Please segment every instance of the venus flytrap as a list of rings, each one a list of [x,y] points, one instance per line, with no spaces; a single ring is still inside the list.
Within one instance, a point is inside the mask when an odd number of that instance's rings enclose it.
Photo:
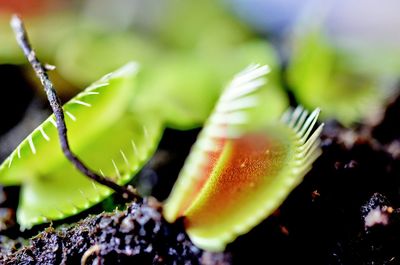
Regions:
[[[114,176],[115,182],[121,185],[127,183],[140,169],[149,158],[155,149],[162,131],[161,121],[144,114],[130,113],[130,103],[135,93],[135,79],[138,69],[136,63],[131,63],[108,75],[96,82],[65,104],[63,108],[66,115],[66,121],[71,146],[88,165],[106,176]],[[17,212],[17,220],[24,229],[47,221],[61,219],[77,213],[99,202],[112,193],[110,189],[96,183],[77,171],[64,156],[60,148],[53,114],[28,136],[4,162],[0,167],[0,184],[5,185],[21,185],[20,203]]]
[[[255,118],[263,103],[260,99],[261,86],[265,81],[263,77],[269,70],[267,66],[253,66],[237,75],[221,96],[214,111],[208,120],[193,148],[164,207],[164,216],[168,221],[173,222],[180,217],[184,217],[184,223],[188,234],[193,242],[201,248],[212,251],[220,251],[238,236],[247,232],[279,207],[291,190],[295,188],[310,169],[311,165],[321,152],[319,148],[319,137],[323,124],[314,130],[319,113],[318,109],[310,114],[300,107],[288,111],[280,122],[262,121]]]
[[[0,184],[21,184],[21,198],[17,213],[17,218],[22,228],[27,227],[50,220],[60,219],[83,210],[98,202],[111,193],[109,188],[125,198],[138,199],[137,192],[121,185],[126,183],[145,161],[154,147],[161,129],[161,123],[154,119],[148,126],[148,115],[137,118],[131,107],[132,98],[135,94],[135,80],[138,67],[135,63],[131,63],[113,73],[107,75],[71,100],[63,108],[52,83],[47,74],[48,69],[40,62],[30,44],[23,22],[18,16],[13,15],[10,23],[15,33],[17,42],[31,65],[42,85],[54,114],[28,136],[6,160],[0,167]],[[129,156],[125,153],[127,145],[131,146],[132,154]],[[79,155],[70,149],[75,142]],[[73,141],[68,141],[71,133],[76,135]],[[91,167],[99,168],[100,162],[103,169],[98,169],[98,174]],[[54,138],[58,138],[61,148],[57,147]],[[98,159],[98,155],[106,150],[108,152]],[[139,148],[136,141],[142,141],[144,145],[139,144]],[[86,162],[94,161],[89,167]],[[77,191],[81,195],[80,199],[76,195]],[[115,176],[110,180],[109,175]],[[83,156],[86,161],[80,160]],[[104,186],[99,188],[97,184]],[[113,168],[113,173],[109,172]]]

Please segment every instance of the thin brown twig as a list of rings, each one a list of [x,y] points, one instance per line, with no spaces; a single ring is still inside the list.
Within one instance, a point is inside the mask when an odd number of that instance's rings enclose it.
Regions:
[[[69,161],[83,174],[95,181],[112,189],[125,198],[134,199],[140,199],[139,195],[127,188],[119,185],[110,179],[101,176],[95,173],[90,169],[71,151],[67,135],[67,129],[64,118],[64,113],[61,104],[61,102],[50,79],[47,74],[47,70],[41,63],[36,56],[35,52],[31,47],[25,27],[20,17],[14,14],[11,19],[11,27],[13,28],[17,41],[25,56],[28,60],[40,81],[46,93],[48,100],[56,119],[57,128],[62,151]]]

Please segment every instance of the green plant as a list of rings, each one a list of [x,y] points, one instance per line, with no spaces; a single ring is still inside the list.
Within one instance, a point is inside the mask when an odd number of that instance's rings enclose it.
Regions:
[[[107,176],[114,176],[117,183],[121,185],[127,183],[150,157],[155,149],[162,131],[162,121],[151,114],[133,112],[131,104],[136,92],[135,83],[138,67],[135,63],[131,63],[97,81],[63,106],[66,117],[66,122],[70,139],[70,144],[90,166]],[[77,213],[99,202],[112,193],[110,189],[95,183],[75,169],[71,163],[65,158],[60,149],[54,115],[52,115],[28,136],[4,162],[0,167],[0,184],[5,185],[21,185],[21,193],[20,202],[17,213],[17,219],[22,228],[28,228],[35,224],[64,218]]]
[[[194,147],[164,208],[164,217],[172,223],[179,217],[184,217],[186,229],[193,242],[202,248],[213,251],[219,251],[241,234],[245,233],[275,210],[309,170],[313,161],[320,155],[319,140],[322,125],[312,132],[318,117],[319,109],[309,114],[301,108],[288,111],[281,122],[266,118],[264,111],[265,95],[264,76],[270,69],[266,66],[252,66],[237,75],[223,93]],[[151,155],[155,148],[164,124],[163,120],[148,113],[133,112],[131,102],[135,95],[134,82],[138,65],[131,63],[90,86],[64,106],[72,146],[83,160],[106,176],[115,176],[114,182],[122,185],[129,181]],[[4,185],[21,185],[21,200],[18,210],[18,221],[23,229],[51,220],[61,219],[88,208],[111,194],[111,190],[94,182],[76,170],[63,155],[56,140],[57,134],[54,116],[51,116],[22,142],[0,167],[0,182]]]
[[[182,130],[202,126],[212,111],[214,106],[220,95],[222,89],[234,74],[242,70],[251,62],[256,62],[262,64],[267,64],[274,68],[277,64],[277,60],[271,47],[265,41],[254,41],[232,48],[220,49],[214,54],[190,52],[178,52],[163,56],[158,63],[150,68],[140,76],[139,90],[134,105],[138,111],[156,111],[165,121],[168,127]],[[270,74],[268,88],[264,92],[263,98],[267,103],[263,112],[264,118],[274,120],[287,108],[288,104],[287,96],[281,88],[276,74]]]
[[[202,248],[212,251],[220,251],[240,234],[244,234],[274,211],[283,201],[292,189],[297,186],[321,152],[319,148],[319,135],[322,129],[322,124],[312,133],[319,114],[319,109],[309,114],[300,107],[288,111],[280,122],[273,121],[263,118],[264,113],[260,112],[268,101],[262,100],[262,84],[266,81],[262,78],[269,70],[267,66],[253,66],[238,74],[223,93],[194,146],[164,207],[164,217],[171,222],[183,216],[187,232],[193,242]]]
[[[288,111],[280,123],[274,120],[275,111],[280,108],[285,100],[281,95],[265,93],[265,89],[260,89],[265,83],[264,77],[269,71],[269,66],[250,66],[235,77],[222,94],[189,156],[174,188],[164,207],[164,217],[171,222],[184,216],[185,227],[193,242],[202,248],[212,251],[220,251],[239,235],[245,233],[274,211],[300,182],[320,153],[319,138],[323,125],[314,130],[319,113],[318,109],[310,114],[301,107]],[[35,224],[64,218],[88,208],[111,194],[112,189],[127,197],[136,198],[138,194],[127,188],[120,186],[126,184],[149,158],[154,150],[165,123],[178,124],[186,118],[184,113],[176,117],[170,114],[179,109],[168,109],[169,115],[152,115],[163,108],[137,108],[132,99],[139,96],[138,102],[146,98],[134,89],[138,65],[131,63],[99,80],[71,100],[62,107],[46,69],[40,62],[30,44],[22,20],[17,16],[13,16],[11,22],[17,41],[43,86],[54,114],[33,131],[0,166],[0,183],[4,185],[21,185],[21,199],[16,216],[22,228],[28,228]],[[173,101],[177,98],[188,108],[195,102],[181,97],[172,84],[164,93]],[[198,119],[196,111],[205,110],[200,116],[205,116],[208,111],[199,104],[185,125],[177,125],[184,127]],[[270,95],[283,100],[273,106],[273,115],[268,114],[271,108],[264,108]],[[150,98],[149,102],[157,105],[163,100]],[[103,177],[93,172],[91,168],[97,169]],[[61,150],[58,146],[57,136],[60,140]],[[72,152],[71,145],[79,156]],[[194,88],[198,93],[202,88]],[[111,181],[107,176],[115,176]]]
[[[382,87],[382,78],[374,69],[367,65],[362,65],[363,62],[358,65],[354,65],[354,58],[334,47],[324,35],[318,30],[313,30],[296,40],[294,49],[288,71],[288,79],[291,87],[298,101],[302,104],[309,108],[320,107],[323,111],[323,118],[335,118],[345,125],[350,125],[355,122],[358,122],[374,113],[393,92],[386,86]]]

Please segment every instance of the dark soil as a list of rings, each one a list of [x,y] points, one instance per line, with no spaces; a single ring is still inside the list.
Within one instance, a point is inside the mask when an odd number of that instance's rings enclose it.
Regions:
[[[7,189],[8,195],[0,204],[0,224],[2,216],[1,209],[8,211],[7,226],[0,237],[1,264],[79,264],[82,260],[89,264],[270,264],[347,265],[387,265],[400,264],[400,129],[400,98],[396,98],[386,109],[384,116],[377,125],[361,124],[355,128],[344,128],[335,121],[327,122],[322,137],[323,153],[304,180],[288,197],[279,210],[252,230],[229,245],[225,253],[215,254],[204,252],[191,244],[180,223],[168,224],[163,220],[157,203],[131,204],[126,210],[93,215],[67,228],[47,228],[27,243],[22,239],[34,234],[38,229],[19,234],[14,218],[17,189]],[[181,132],[167,129],[155,157],[141,173],[136,184],[143,187],[143,194],[150,193],[162,202],[167,196],[199,130]],[[86,212],[75,218],[85,218]]]
[[[18,251],[12,251],[13,246],[4,249],[7,255],[0,257],[2,264],[101,264],[221,264],[229,264],[229,256],[224,254],[215,254],[204,252],[193,245],[184,232],[180,224],[169,224],[162,219],[160,204],[153,202],[140,204],[133,203],[124,211],[115,211],[111,213],[104,213],[89,217],[69,228],[54,229],[50,227],[32,239],[27,247],[23,247]]]

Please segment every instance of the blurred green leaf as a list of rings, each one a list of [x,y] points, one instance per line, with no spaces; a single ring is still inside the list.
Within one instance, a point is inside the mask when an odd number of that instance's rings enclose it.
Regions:
[[[291,87],[295,95],[299,102],[309,108],[321,107],[321,116],[325,118],[335,118],[346,125],[356,122],[373,114],[390,94],[390,89],[382,86],[379,74],[374,73],[369,69],[355,64],[352,58],[334,48],[324,36],[318,31],[314,31],[302,37],[297,39],[293,43],[294,47],[294,51],[291,57],[291,62],[288,71],[288,79]]]
[[[169,0],[163,18],[160,22],[156,31],[162,42],[172,47],[180,49],[191,49],[203,46],[214,46],[216,45],[224,47],[241,43],[254,36],[247,27],[232,16],[223,6],[221,1],[209,0],[204,0],[200,1],[194,0],[188,0],[184,1],[176,0]]]
[[[156,44],[129,32],[111,32],[91,29],[93,30],[84,30],[76,33],[64,41],[57,50],[55,62],[61,74],[69,81],[78,86],[85,86],[93,80],[132,60],[138,61],[142,65],[151,63],[155,63],[158,54],[158,50]]]
[[[86,23],[79,20],[77,16],[70,13],[58,13],[53,15],[48,14],[42,17],[29,17],[25,19],[26,28],[29,28],[29,36],[32,43],[34,44],[37,54],[39,54],[43,61],[50,63],[54,63],[53,59],[56,51],[61,43],[68,39],[72,35],[76,33],[81,28],[86,27]],[[0,41],[1,45],[0,54],[0,64],[10,63],[13,64],[18,64],[27,63],[17,44],[13,33],[9,24],[10,19],[10,15],[1,14],[0,17]]]
[[[250,64],[268,64],[273,70],[268,80],[268,87],[261,96],[269,103],[262,106],[262,110],[258,115],[264,119],[277,119],[288,105],[287,96],[280,86],[277,74],[277,60],[272,48],[263,41],[256,40],[226,49],[215,49],[207,51],[179,52],[171,53],[165,56],[155,65],[143,72],[139,87],[139,93],[135,100],[134,108],[138,110],[155,110],[163,116],[168,126],[180,129],[184,129],[201,126],[211,112],[222,89],[232,77],[236,73]]]

